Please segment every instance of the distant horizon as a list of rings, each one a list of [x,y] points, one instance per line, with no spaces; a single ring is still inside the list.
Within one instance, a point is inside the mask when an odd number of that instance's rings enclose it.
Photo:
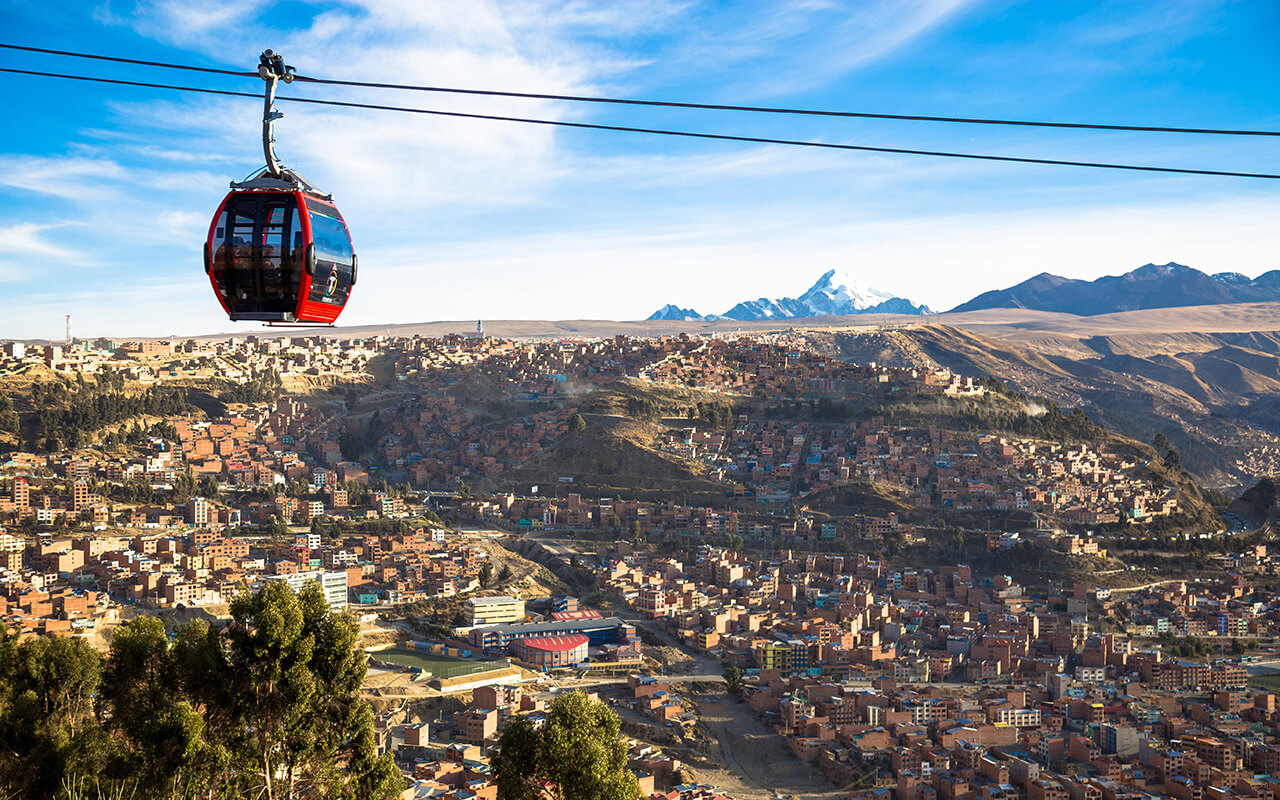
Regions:
[[[1140,309],[1091,315],[1008,307],[956,312],[950,309],[923,315],[873,313],[759,320],[681,320],[613,319],[604,317],[448,319],[372,324],[339,324],[333,327],[309,326],[268,327],[243,322],[244,328],[199,332],[174,332],[159,334],[122,333],[117,335],[72,333],[77,343],[103,339],[122,341],[242,338],[252,336],[263,338],[314,336],[342,338],[385,335],[400,336],[474,336],[476,321],[482,322],[486,338],[603,338],[621,334],[639,337],[680,334],[741,333],[745,335],[790,329],[859,328],[940,324],[980,330],[1028,322],[1036,323],[1036,330],[1085,335],[1124,335],[1143,332],[1203,332],[1280,331],[1280,301],[1211,304]],[[65,337],[0,337],[0,342],[62,345]],[[415,331],[405,329],[437,329]]]
[[[344,318],[334,327],[297,325],[273,327],[262,326],[194,333],[159,333],[81,334],[73,330],[76,341],[91,341],[95,339],[153,339],[230,337],[252,335],[285,336],[302,332],[312,336],[317,332],[359,329],[393,328],[427,325],[449,325],[470,326],[457,332],[464,335],[473,334],[475,322],[496,323],[541,323],[574,322],[631,324],[636,323],[664,323],[677,324],[681,322],[723,323],[727,325],[766,325],[785,326],[790,323],[833,316],[851,319],[891,317],[907,320],[931,318],[955,314],[967,314],[978,313],[971,311],[955,311],[955,306],[944,309],[931,309],[928,313],[919,315],[884,313],[845,315],[822,315],[810,317],[782,318],[767,320],[737,320],[721,317],[714,320],[651,320],[647,317],[668,304],[686,310],[697,310],[673,301],[638,317],[611,317],[569,316],[556,318],[546,317],[507,317],[490,319],[432,319],[376,323],[347,323]],[[1196,267],[1175,260],[1161,264],[1147,262],[1122,272],[1098,277],[1120,277],[1144,266],[1162,266],[1173,264],[1197,270],[1211,277],[1233,271],[1209,273]],[[0,341],[47,342],[54,344],[65,341],[65,337],[35,336],[0,336]],[[1010,285],[981,290],[957,306],[991,291],[998,291],[1010,288],[1045,273],[1035,273]],[[1255,276],[1240,272],[1252,281],[1268,272],[1277,271],[1280,267],[1260,270]],[[1206,307],[1240,305],[1248,303],[1228,303],[1224,304],[1206,304]],[[237,323],[228,321],[226,325],[252,326],[256,323],[245,322]],[[833,269],[838,273],[840,269],[830,268],[818,273],[817,279]],[[1098,280],[1071,277],[1067,275],[1056,275],[1071,280]],[[1134,311],[1159,311],[1168,309],[1139,309]],[[1170,308],[1186,308],[1189,306],[1171,306]],[[804,288],[814,285],[811,280]],[[1036,310],[1011,308],[1007,310]],[[873,289],[878,288],[873,284],[867,284]]]

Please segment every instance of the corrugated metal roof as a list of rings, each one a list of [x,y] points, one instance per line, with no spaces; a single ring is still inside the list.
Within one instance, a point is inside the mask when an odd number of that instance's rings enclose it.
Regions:
[[[617,616],[598,619],[572,620],[538,623],[523,623],[501,624],[484,626],[474,629],[481,632],[512,636],[545,634],[550,635],[566,632],[576,633],[582,630],[594,630],[631,625]]]
[[[588,641],[588,636],[581,634],[526,638],[519,640],[519,646],[524,647],[554,652],[565,652],[586,645]]]

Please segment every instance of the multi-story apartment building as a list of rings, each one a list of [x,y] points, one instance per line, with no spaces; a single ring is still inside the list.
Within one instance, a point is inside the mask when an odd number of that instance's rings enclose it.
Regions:
[[[509,596],[489,596],[483,597],[469,598],[466,603],[467,626],[502,624],[520,622],[525,618],[525,600]]]

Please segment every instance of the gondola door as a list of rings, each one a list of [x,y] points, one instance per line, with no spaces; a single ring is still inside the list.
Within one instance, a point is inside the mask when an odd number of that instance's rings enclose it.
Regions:
[[[228,266],[229,284],[229,302],[233,320],[244,314],[253,314],[261,311],[261,293],[260,278],[256,268],[255,243],[259,197],[252,195],[240,195],[235,197],[228,210],[227,251],[230,257]]]
[[[303,269],[293,243],[302,237],[293,193],[238,193],[229,197],[215,227],[215,237],[218,241],[213,261],[214,283],[232,319],[271,321],[292,321],[295,317]]]
[[[261,197],[257,213],[259,224],[255,237],[258,249],[257,257],[260,268],[262,311],[269,314],[279,314],[282,319],[291,320],[297,309],[299,284],[301,271],[294,268],[289,230],[291,226],[294,205],[293,198],[288,195],[269,194]]]
[[[330,202],[307,196],[303,200],[310,233],[311,246],[305,258],[305,268],[310,276],[308,292],[299,294],[298,319],[331,324],[342,311],[356,278],[356,261],[349,233],[338,209]],[[299,216],[303,215],[303,207],[299,206]]]

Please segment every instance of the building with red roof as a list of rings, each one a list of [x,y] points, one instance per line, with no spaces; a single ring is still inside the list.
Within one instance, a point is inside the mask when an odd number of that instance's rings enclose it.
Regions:
[[[563,611],[554,611],[550,613],[550,618],[554,621],[566,621],[579,620],[602,619],[603,615],[598,610],[592,609],[583,609],[585,610]]]
[[[513,643],[512,649],[516,657],[529,665],[545,670],[570,666],[587,660],[589,638],[583,634],[566,634],[549,636],[522,638]]]

